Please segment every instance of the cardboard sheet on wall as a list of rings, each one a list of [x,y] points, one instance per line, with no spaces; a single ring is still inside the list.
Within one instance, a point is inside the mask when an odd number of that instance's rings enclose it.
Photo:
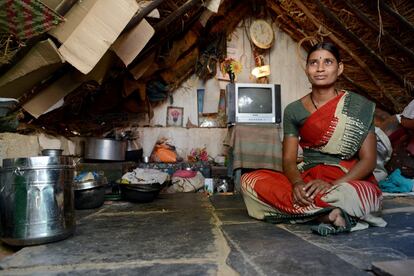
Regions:
[[[14,98],[17,99],[32,88],[35,84],[39,83],[48,77],[52,73],[64,64],[64,58],[61,56],[52,40],[48,39],[37,43],[17,64],[16,64],[0,78],[0,97]]]
[[[68,13],[66,16],[67,21],[55,28],[50,34],[56,37],[62,44],[59,50],[68,62],[84,74],[90,72],[109,48],[119,35],[138,9],[137,1],[133,0],[119,0],[115,1],[95,0],[84,0],[78,2]]]

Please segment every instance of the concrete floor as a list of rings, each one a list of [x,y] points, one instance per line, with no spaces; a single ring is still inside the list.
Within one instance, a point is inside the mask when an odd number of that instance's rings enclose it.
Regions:
[[[400,268],[398,261],[413,264],[410,259],[414,259],[414,197],[406,198],[387,198],[384,203],[384,217],[390,224],[385,228],[374,228],[349,234],[326,237],[321,237],[311,233],[308,225],[296,225],[286,224],[274,225],[248,218],[241,196],[216,195],[210,198],[202,194],[176,194],[172,195],[160,195],[153,203],[137,204],[122,202],[114,202],[95,210],[77,211],[77,227],[75,235],[65,240],[48,244],[23,248],[15,253],[0,260],[1,275],[180,275],[369,275],[386,272],[387,261]]]

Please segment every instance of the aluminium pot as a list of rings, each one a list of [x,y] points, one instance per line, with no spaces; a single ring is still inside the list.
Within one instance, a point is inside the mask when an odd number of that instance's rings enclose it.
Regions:
[[[87,138],[85,146],[85,156],[84,154],[85,159],[103,160],[114,161],[125,161],[125,154],[127,147],[127,141],[120,141],[112,139],[106,138]]]
[[[3,166],[0,170],[0,237],[3,242],[16,246],[22,246],[46,243],[64,239],[73,234],[75,230],[74,195],[72,186],[75,167],[72,158],[67,156],[37,156],[25,158],[3,159]]]

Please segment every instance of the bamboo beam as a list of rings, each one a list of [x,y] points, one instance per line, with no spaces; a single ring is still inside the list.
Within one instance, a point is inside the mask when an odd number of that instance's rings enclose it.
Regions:
[[[408,92],[412,93],[414,91],[414,87],[412,83],[402,76],[392,68],[380,57],[354,33],[348,29],[342,21],[334,14],[319,0],[314,0],[319,8],[325,16],[331,20],[336,24],[338,28],[359,45],[363,50],[389,73],[395,77],[398,81],[402,87],[407,87]]]
[[[386,4],[384,0],[380,0],[379,2],[382,8],[383,8],[396,19],[412,33],[414,33],[414,28],[413,24],[412,24]]]
[[[200,5],[203,1],[204,0],[189,0],[179,8],[173,12],[168,16],[160,22],[154,26],[155,32],[157,32],[161,30],[166,28],[170,23],[181,16],[185,13],[187,12],[196,5]]]
[[[381,93],[381,96],[385,96],[390,99],[390,100],[395,106],[399,106],[399,103],[390,95],[385,91],[382,84],[372,71],[370,69],[365,62],[364,62],[357,56],[339,39],[331,32],[329,31],[328,36],[333,42],[350,56],[364,71],[368,75],[369,75],[376,86]],[[303,12],[316,28],[323,26],[327,29],[310,11],[300,0],[293,0],[296,6]]]
[[[343,0],[346,4],[357,17],[367,25],[374,30],[378,30],[378,26],[373,22],[366,16],[352,3],[348,0]],[[397,48],[405,53],[410,59],[414,61],[414,51],[408,48],[403,45],[391,35],[388,31],[384,30],[384,38],[389,39]]]

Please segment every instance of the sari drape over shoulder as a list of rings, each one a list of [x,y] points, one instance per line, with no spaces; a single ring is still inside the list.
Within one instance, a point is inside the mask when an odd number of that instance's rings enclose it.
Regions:
[[[334,185],[324,194],[318,194],[313,203],[305,207],[297,205],[293,202],[292,185],[286,176],[279,172],[267,170],[260,170],[242,175],[241,182],[242,193],[250,216],[275,222],[301,222],[311,220],[336,208],[340,208],[345,216],[349,216],[352,220],[349,230],[363,229],[369,227],[367,223],[379,226],[385,226],[386,222],[373,215],[381,209],[382,194],[373,175],[364,180],[355,180]],[[302,178],[306,183],[314,179],[321,179],[330,183],[344,176],[358,161],[357,154],[364,140],[372,127],[373,116],[375,105],[363,97],[349,91],[343,91],[307,118],[299,130],[300,144],[303,149],[304,161],[298,165]]]

